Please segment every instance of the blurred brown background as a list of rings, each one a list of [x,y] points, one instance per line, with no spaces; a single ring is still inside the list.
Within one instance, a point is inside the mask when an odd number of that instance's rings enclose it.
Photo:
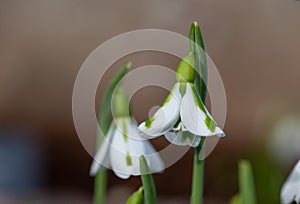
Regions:
[[[226,202],[237,191],[236,162],[241,158],[255,158],[256,153],[263,151],[268,135],[268,128],[277,117],[286,112],[299,113],[300,96],[299,92],[300,62],[300,3],[294,0],[255,0],[249,1],[242,0],[145,1],[91,1],[69,0],[38,0],[16,1],[0,0],[0,131],[4,138],[22,138],[26,141],[30,141],[26,151],[38,146],[31,164],[25,161],[25,165],[37,165],[39,178],[36,183],[32,194],[25,193],[29,200],[57,199],[66,204],[75,197],[78,202],[87,203],[91,201],[93,179],[88,176],[88,172],[91,158],[81,145],[74,128],[72,118],[71,103],[73,84],[80,66],[89,54],[102,43],[114,36],[137,29],[156,28],[173,31],[184,35],[188,34],[190,23],[195,20],[200,24],[206,44],[207,52],[217,66],[222,76],[227,95],[228,107],[225,129],[227,137],[221,140],[214,152],[207,159],[206,171],[205,196],[214,203]],[[192,152],[189,153],[173,166],[166,170],[164,174],[155,176],[158,187],[159,196],[163,198],[176,195],[184,203],[188,199],[190,190],[192,159]],[[126,195],[139,186],[139,178],[133,178],[128,181],[120,181],[110,172],[109,182],[111,193],[115,192]],[[134,68],[154,61],[161,64],[168,64],[175,69],[177,61],[162,57],[158,54],[149,54],[144,62],[133,56]],[[159,104],[166,93],[161,91],[158,95],[154,95],[155,91],[150,92],[154,101],[148,102],[143,111],[134,111],[135,116],[140,123],[147,115],[151,103]],[[105,80],[100,83],[100,94],[107,81],[114,72],[106,74]],[[142,93],[135,100],[143,100]],[[113,66],[118,68],[121,62]],[[19,182],[23,183],[21,175]],[[4,196],[11,195],[4,192]]]

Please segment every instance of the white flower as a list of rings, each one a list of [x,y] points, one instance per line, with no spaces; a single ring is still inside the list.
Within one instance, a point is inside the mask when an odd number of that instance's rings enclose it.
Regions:
[[[132,175],[136,176],[141,174],[140,171],[139,157],[144,155],[150,170],[150,173],[163,171],[164,165],[159,155],[152,146],[150,142],[144,138],[140,136],[136,122],[130,117],[128,99],[123,90],[119,88],[113,100],[113,110],[115,118],[111,124],[107,134],[106,134],[105,138],[95,156],[90,171],[90,175],[94,176],[103,166],[111,168],[118,177],[125,179],[129,178]]]
[[[155,114],[139,126],[139,130],[144,133],[146,137],[151,138],[157,137],[164,134],[169,141],[177,145],[189,145],[195,147],[199,145],[201,137],[216,136],[222,137],[225,136],[224,132],[219,128],[207,110],[196,90],[194,83],[195,73],[194,69],[191,65],[193,62],[190,54],[178,65],[176,81],[177,81],[169,94],[165,99],[160,108]]]
[[[281,202],[284,204],[288,204],[293,202],[300,203],[300,159],[292,171],[290,175],[284,184],[281,190]]]

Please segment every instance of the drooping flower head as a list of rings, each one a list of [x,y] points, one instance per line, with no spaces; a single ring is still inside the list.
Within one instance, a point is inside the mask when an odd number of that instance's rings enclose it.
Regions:
[[[158,111],[151,117],[140,125],[139,130],[144,133],[144,136],[151,138],[157,137],[164,134],[168,141],[174,144],[183,146],[188,145],[195,147],[199,145],[201,137],[216,136],[223,137],[225,134],[217,125],[203,103],[198,93],[194,84],[195,78],[195,71],[194,67],[195,63],[193,53],[191,53],[179,63],[176,75],[176,82],[170,93],[167,95]]]
[[[281,202],[284,204],[289,204],[294,202],[299,203],[300,203],[300,159],[292,171],[290,175],[284,184],[281,190]]]
[[[113,99],[112,110],[114,118],[102,144],[96,154],[90,170],[90,175],[94,176],[102,166],[110,167],[118,177],[125,179],[130,177],[132,175],[136,176],[141,174],[139,166],[139,157],[145,154],[146,161],[152,172],[158,172],[164,170],[164,165],[162,160],[149,141],[145,140],[140,134],[136,123],[130,115],[128,98],[122,88],[118,88]]]

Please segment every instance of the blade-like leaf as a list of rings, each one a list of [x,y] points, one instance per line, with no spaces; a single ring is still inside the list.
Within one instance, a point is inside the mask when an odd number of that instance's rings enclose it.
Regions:
[[[145,204],[155,204],[157,203],[156,198],[156,191],[154,181],[152,176],[149,172],[149,168],[146,161],[144,156],[141,156],[140,159],[140,167],[141,177],[144,189],[144,196]]]
[[[197,88],[198,93],[198,95],[199,93],[204,104],[205,102],[206,97],[206,93],[207,73],[207,62],[205,48],[203,39],[200,28],[197,23],[198,22],[193,22],[191,26],[189,37],[190,41],[190,52],[193,52],[195,56],[195,69],[197,72],[195,82],[195,84]]]
[[[97,145],[98,146],[100,145],[103,139],[101,136],[102,134],[102,136],[106,134],[109,128],[111,121],[111,103],[112,95],[116,87],[125,75],[130,67],[131,67],[131,61],[127,61],[115,75],[111,80],[106,89],[102,98],[102,100],[99,115],[99,125],[102,132],[103,133],[99,135]]]

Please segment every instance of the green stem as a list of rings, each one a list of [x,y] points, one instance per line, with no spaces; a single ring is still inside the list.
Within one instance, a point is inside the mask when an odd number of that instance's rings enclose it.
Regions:
[[[100,146],[109,128],[111,121],[111,100],[113,92],[118,84],[125,75],[130,67],[131,66],[131,62],[126,62],[120,70],[116,74],[112,79],[109,84],[103,96],[101,105],[100,109],[99,120],[100,131],[98,134],[96,148],[98,149]],[[105,202],[105,198],[107,182],[107,173],[105,169],[103,169],[98,172],[95,178],[94,185],[94,199],[93,197],[94,204],[104,204]]]
[[[203,138],[202,137],[201,142],[198,147],[195,148],[194,153],[194,159],[193,176],[192,187],[191,204],[202,204],[203,202],[204,181],[204,160],[200,160],[199,157],[199,155],[201,151],[205,139]]]
[[[206,86],[207,82],[207,64],[205,50],[204,43],[199,26],[198,26],[197,22],[193,22],[190,31],[189,36],[190,40],[189,49],[194,53],[195,61],[195,69],[197,72],[195,79],[195,84],[197,91],[201,98],[203,103],[205,104],[207,88]],[[194,150],[194,157],[193,176],[192,185],[191,204],[203,204],[204,180],[204,160],[200,160],[199,157],[205,141],[205,137],[202,137],[200,143]]]
[[[104,204],[105,202],[106,195],[107,177],[107,172],[106,170],[102,170],[98,172],[95,178],[94,185],[94,203],[97,204]]]

